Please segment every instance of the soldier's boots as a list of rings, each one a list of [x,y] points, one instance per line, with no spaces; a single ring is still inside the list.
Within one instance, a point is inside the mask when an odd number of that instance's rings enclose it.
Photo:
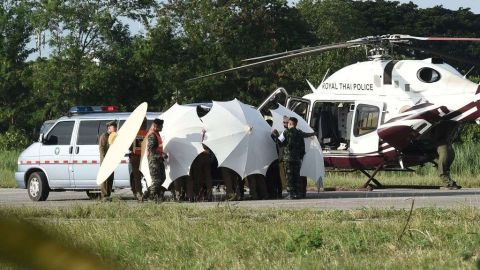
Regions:
[[[143,194],[141,200],[143,202],[148,200],[150,196],[150,191],[148,188]]]
[[[457,184],[450,176],[446,175],[441,175],[440,177],[445,184],[444,187],[445,189],[456,190],[463,188]]]
[[[300,196],[296,194],[292,193],[288,193],[290,194],[286,197],[284,198],[288,200],[293,200],[300,199]]]

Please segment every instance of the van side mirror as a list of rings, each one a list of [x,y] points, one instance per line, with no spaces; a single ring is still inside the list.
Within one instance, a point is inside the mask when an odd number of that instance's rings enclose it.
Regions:
[[[44,144],[45,140],[44,134],[42,133],[40,133],[38,141],[39,142],[43,144]]]

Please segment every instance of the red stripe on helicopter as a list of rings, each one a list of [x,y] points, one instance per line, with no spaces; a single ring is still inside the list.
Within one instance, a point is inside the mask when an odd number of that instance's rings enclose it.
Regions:
[[[446,116],[445,119],[459,121],[457,120],[462,120],[463,118],[456,120],[458,119],[454,119],[457,118],[466,112],[475,107],[478,105],[477,102],[471,102],[469,103],[455,111],[453,111]]]

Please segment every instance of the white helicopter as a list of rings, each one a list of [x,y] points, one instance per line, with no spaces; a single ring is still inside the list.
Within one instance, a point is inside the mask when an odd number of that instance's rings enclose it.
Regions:
[[[411,44],[412,40],[429,41],[464,41],[479,42],[480,38],[462,38],[420,37],[397,34],[393,35],[371,36],[342,43],[307,48],[248,59],[256,62],[195,78],[193,80],[249,68],[301,56],[342,48],[361,46],[371,47],[369,61],[361,62],[344,67],[322,81],[316,88],[307,80],[312,92],[301,98],[290,96],[285,89],[279,88],[258,107],[263,113],[280,103],[303,117],[316,132],[323,149],[325,169],[359,170],[369,178],[364,186],[383,187],[374,177],[379,170],[411,170],[407,167],[433,162],[436,156],[436,150],[430,140],[429,133],[439,122],[449,120],[464,123],[480,120],[480,86],[467,79],[454,68],[438,58],[430,58],[422,60],[394,60],[388,54],[388,46]],[[366,170],[374,170],[371,174]]]

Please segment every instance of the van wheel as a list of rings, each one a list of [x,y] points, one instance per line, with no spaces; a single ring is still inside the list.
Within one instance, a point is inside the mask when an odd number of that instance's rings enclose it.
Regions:
[[[31,200],[36,201],[45,201],[48,197],[50,189],[49,190],[47,179],[44,173],[42,172],[33,172],[29,177],[27,186],[28,194]]]
[[[101,193],[99,192],[95,192],[87,190],[86,193],[89,198],[90,199],[95,200],[100,198],[101,197]]]

